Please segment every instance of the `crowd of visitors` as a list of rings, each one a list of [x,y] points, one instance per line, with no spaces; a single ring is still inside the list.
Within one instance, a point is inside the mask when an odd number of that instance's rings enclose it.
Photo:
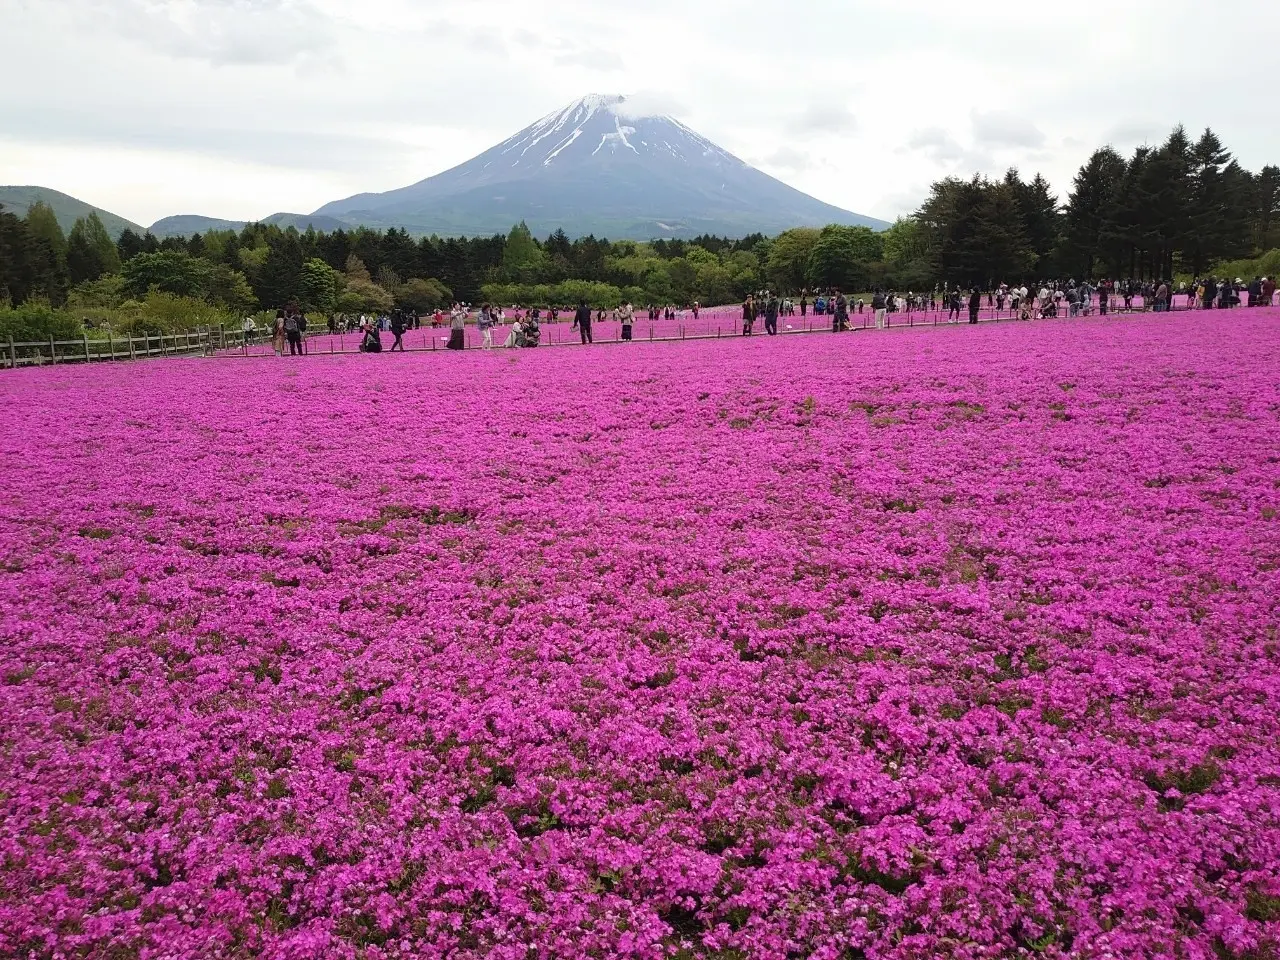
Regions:
[[[926,293],[874,289],[869,305],[864,297],[851,299],[838,289],[805,290],[797,297],[783,296],[765,289],[747,296],[742,305],[742,336],[752,336],[759,320],[767,336],[777,336],[780,318],[831,317],[832,332],[852,330],[850,316],[870,311],[871,317],[860,325],[884,329],[893,324],[894,314],[945,313],[948,321],[978,323],[984,305],[995,317],[1025,320],[1100,315],[1137,309],[1164,313],[1174,308],[1175,301],[1190,309],[1226,309],[1270,305],[1276,300],[1277,281],[1261,276],[1249,281],[1208,277],[1192,282],[1109,280],[1098,281],[1048,280],[1033,284],[990,283],[981,287],[941,285]],[[448,350],[464,350],[466,325],[473,322],[481,337],[481,348],[494,349],[493,328],[511,324],[502,348],[532,348],[541,344],[542,322],[559,323],[562,315],[572,315],[571,329],[578,331],[582,345],[594,344],[594,326],[609,319],[620,324],[622,341],[632,341],[637,310],[629,303],[612,310],[593,308],[584,300],[572,309],[511,306],[510,311],[485,302],[475,311],[469,304],[455,303],[447,313],[439,308],[426,316],[403,308],[378,316],[332,315],[327,322],[330,334],[359,333],[361,353],[384,353],[382,333],[390,333],[393,341],[387,352],[405,351],[404,334],[428,323],[434,328],[449,326]],[[307,317],[295,302],[278,310],[269,332],[276,355],[306,353]],[[644,309],[650,322],[677,319],[677,307],[650,304]],[[246,345],[261,342],[257,320],[245,317],[242,334]],[[702,307],[696,302],[687,308],[696,322]]]

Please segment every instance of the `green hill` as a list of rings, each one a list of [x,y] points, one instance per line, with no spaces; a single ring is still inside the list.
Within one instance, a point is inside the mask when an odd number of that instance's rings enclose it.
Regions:
[[[96,210],[108,232],[113,238],[117,238],[127,227],[140,235],[144,233],[144,228],[117,215],[55,190],[36,186],[0,186],[0,205],[8,212],[24,217],[31,204],[42,200],[52,208],[59,223],[65,233],[69,232],[77,219],[87,216],[92,211]]]

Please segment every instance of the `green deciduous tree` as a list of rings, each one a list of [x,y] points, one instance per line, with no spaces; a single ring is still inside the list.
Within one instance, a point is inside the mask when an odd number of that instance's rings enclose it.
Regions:
[[[208,264],[183,252],[173,251],[162,251],[152,254],[139,254],[123,265],[121,273],[124,283],[124,291],[128,296],[141,300],[153,289],[181,297],[202,297],[205,291],[205,282],[208,271]]]
[[[436,279],[413,278],[403,283],[395,293],[395,301],[399,305],[419,313],[425,313],[440,307],[447,307],[453,302],[453,296],[448,287]]]
[[[343,279],[341,274],[319,258],[311,258],[302,267],[298,300],[304,310],[328,314],[334,312]]]
[[[848,291],[858,288],[863,284],[867,275],[866,261],[862,257],[863,248],[854,238],[843,231],[824,230],[813,247],[806,268],[806,279],[809,286],[816,288],[836,288]]]
[[[786,231],[776,238],[770,249],[766,270],[767,279],[772,288],[786,292],[799,292],[807,284],[807,270],[811,254],[820,237],[820,231],[812,228],[799,228]]]

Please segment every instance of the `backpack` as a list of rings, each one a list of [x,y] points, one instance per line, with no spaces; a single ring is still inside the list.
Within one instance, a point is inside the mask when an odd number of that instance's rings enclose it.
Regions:
[[[289,315],[285,319],[284,328],[287,333],[299,332],[297,331],[299,330],[297,317],[293,315]]]

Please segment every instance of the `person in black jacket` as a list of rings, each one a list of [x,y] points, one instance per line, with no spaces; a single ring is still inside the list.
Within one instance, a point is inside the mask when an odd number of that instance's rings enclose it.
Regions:
[[[972,289],[969,301],[969,324],[978,324],[978,317],[981,306],[981,293],[976,286]]]
[[[579,328],[581,339],[581,343],[585,345],[593,343],[591,310],[584,299],[580,301],[575,314],[575,323]]]
[[[765,329],[767,334],[771,336],[777,335],[779,310],[779,302],[776,295],[771,295],[767,302],[765,310]]]
[[[402,338],[406,328],[404,315],[402,311],[396,310],[393,314],[390,323],[390,329],[394,336],[394,343],[388,352],[394,352],[398,348],[400,352],[404,352],[404,346]]]
[[[751,336],[753,332],[753,328],[757,313],[755,304],[752,296],[748,295],[743,305],[743,311],[742,315],[743,323],[743,336]]]

